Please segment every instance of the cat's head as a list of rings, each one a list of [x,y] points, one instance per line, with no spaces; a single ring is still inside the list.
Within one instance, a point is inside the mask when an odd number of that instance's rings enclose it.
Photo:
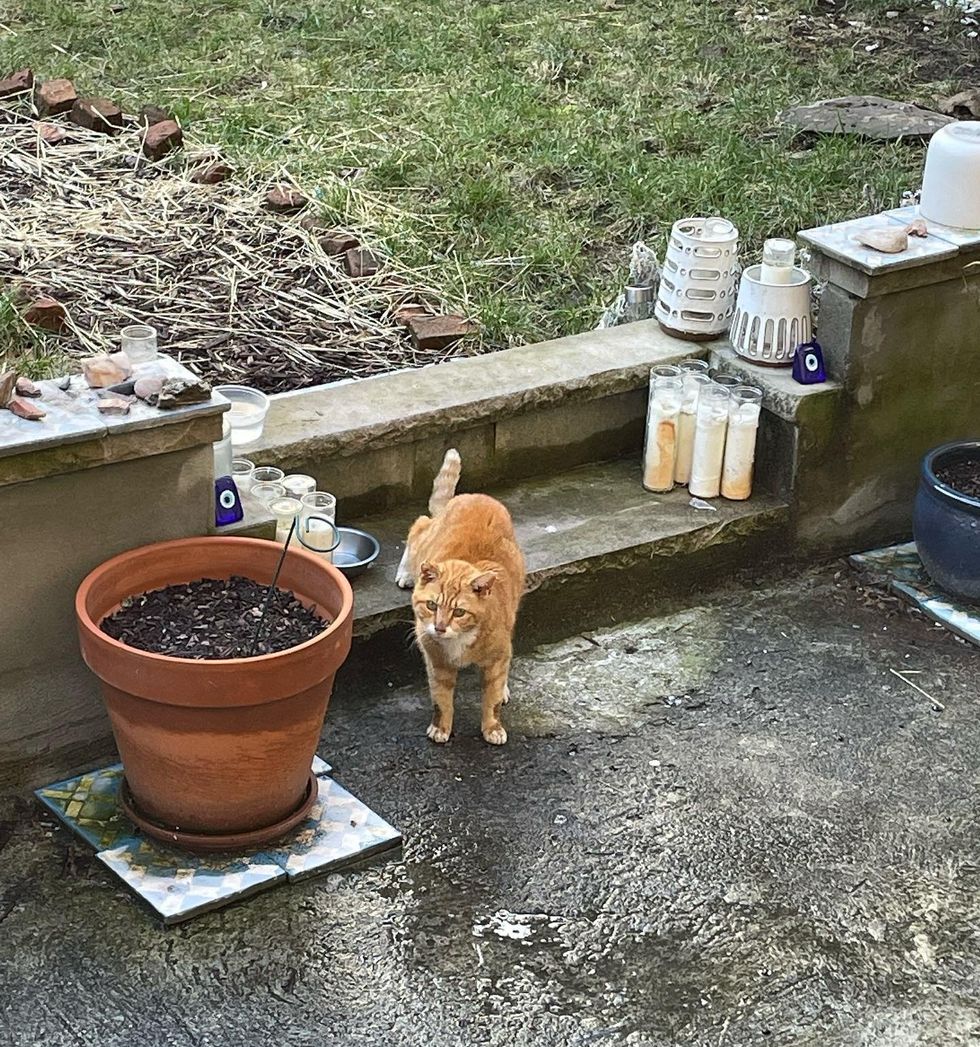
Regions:
[[[449,560],[438,563],[422,563],[418,573],[418,578],[413,594],[413,609],[418,622],[429,636],[437,640],[452,640],[462,637],[474,638],[488,610],[488,597],[497,578],[494,572],[481,570],[464,561]]]

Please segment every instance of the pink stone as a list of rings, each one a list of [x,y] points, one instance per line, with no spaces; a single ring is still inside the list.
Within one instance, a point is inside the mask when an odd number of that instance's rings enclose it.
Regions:
[[[82,360],[81,364],[86,382],[92,388],[107,388],[124,381],[132,375],[132,366],[126,354],[122,352],[110,354],[103,354]]]
[[[46,412],[38,406],[28,400],[21,397],[15,397],[8,403],[7,408],[16,415],[27,420],[39,421],[46,416]]]

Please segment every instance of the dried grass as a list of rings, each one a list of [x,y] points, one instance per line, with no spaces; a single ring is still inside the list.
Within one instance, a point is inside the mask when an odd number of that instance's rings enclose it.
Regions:
[[[263,207],[269,185],[234,178],[215,186],[196,185],[189,176],[194,165],[215,156],[188,141],[186,151],[154,164],[141,154],[142,130],[134,120],[115,138],[77,128],[61,117],[52,120],[67,131],[70,139],[51,147],[41,137],[26,99],[0,103],[0,289],[14,287],[21,296],[50,295],[66,306],[69,324],[59,346],[70,356],[83,356],[114,346],[123,325],[147,321],[159,329],[161,349],[175,356],[201,376],[213,382],[241,382],[272,392],[435,362],[464,351],[461,345],[437,352],[419,352],[392,314],[402,304],[422,301],[438,312],[439,294],[390,259],[374,277],[351,279],[340,258],[328,256],[317,242],[323,231],[303,228],[299,216],[277,216]],[[306,214],[315,213],[315,193],[295,185],[314,199]]]

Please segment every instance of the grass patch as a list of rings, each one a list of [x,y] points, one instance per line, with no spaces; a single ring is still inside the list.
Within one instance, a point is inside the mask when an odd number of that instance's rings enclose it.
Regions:
[[[827,137],[805,149],[773,125],[776,113],[789,104],[848,93],[873,93],[931,104],[975,76],[977,52],[955,13],[910,0],[723,2],[719,0],[426,0],[349,0],[342,4],[217,0],[205,5],[190,1],[8,0],[0,31],[0,67],[34,66],[40,76],[72,76],[81,90],[111,95],[130,110],[150,102],[174,109],[199,137],[219,144],[236,162],[271,173],[286,165],[304,184],[318,186],[322,210],[365,230],[483,324],[487,349],[589,328],[622,282],[630,244],[640,236],[660,247],[672,221],[689,214],[724,213],[738,224],[751,253],[764,238],[900,202],[901,191],[919,186],[922,147]]]

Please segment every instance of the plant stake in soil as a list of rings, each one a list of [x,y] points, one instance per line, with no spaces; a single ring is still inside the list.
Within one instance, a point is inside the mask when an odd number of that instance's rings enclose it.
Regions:
[[[272,595],[276,589],[279,576],[292,538],[296,528],[297,519],[294,517],[289,531],[283,545],[283,549],[271,582],[269,586],[262,604],[256,629],[251,643],[246,653],[246,657],[252,657],[259,640],[267,608]]]

